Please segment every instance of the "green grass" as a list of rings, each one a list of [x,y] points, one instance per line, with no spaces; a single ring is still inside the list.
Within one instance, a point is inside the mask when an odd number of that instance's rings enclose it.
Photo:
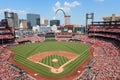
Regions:
[[[52,41],[56,41],[55,38],[45,38],[45,42]]]
[[[16,52],[16,54],[14,60],[24,65],[25,66],[26,66],[45,76],[59,78],[57,77],[61,77],[69,75],[77,69],[80,65],[81,64],[89,57],[90,50],[87,45],[83,44],[74,43],[66,42],[45,42],[43,43],[39,43],[31,44],[23,46],[17,46],[12,48],[10,48]],[[37,64],[28,60],[27,58],[35,54],[43,52],[47,52],[45,51],[65,51],[74,53],[80,55],[77,59],[69,63],[68,65],[64,66],[64,70],[63,72],[59,74],[55,74],[51,72],[49,68],[42,66],[44,65]],[[52,66],[61,65],[66,61],[69,59],[67,59],[62,57],[61,59],[60,56],[56,56],[54,55],[50,57],[45,57],[49,60],[47,60],[46,59],[42,61],[44,63]],[[55,64],[49,62],[50,59],[53,59],[55,57],[60,60],[60,62]],[[84,52],[85,51],[87,52]]]

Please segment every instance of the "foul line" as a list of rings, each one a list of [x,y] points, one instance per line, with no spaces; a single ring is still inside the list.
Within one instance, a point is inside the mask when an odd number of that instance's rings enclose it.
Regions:
[[[80,56],[82,55],[80,55],[70,60],[61,66],[59,67],[62,68],[68,64],[73,61]],[[86,52],[87,50],[88,52],[88,49],[83,52],[82,53],[82,54]]]
[[[34,62],[40,64],[47,67],[51,69],[55,67],[50,66],[40,62]]]

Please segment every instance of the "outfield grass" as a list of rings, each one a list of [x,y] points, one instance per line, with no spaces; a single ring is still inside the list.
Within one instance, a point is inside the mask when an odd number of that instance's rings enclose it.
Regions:
[[[90,57],[89,56],[90,50],[86,44],[71,43],[69,42],[45,42],[43,43],[39,43],[31,44],[23,46],[21,45],[22,46],[17,46],[12,48],[10,48],[16,52],[16,54],[14,60],[30,68],[43,75],[51,77],[55,77],[56,78],[64,76],[69,75],[79,67],[82,62],[86,60],[86,58]],[[45,51],[65,51],[74,53],[80,55],[78,58],[68,64],[69,65],[64,66],[64,71],[62,73],[58,74],[51,73],[50,69],[46,67],[42,66],[44,65],[37,64],[28,60],[27,58],[35,54],[43,52],[47,52]],[[50,65],[52,65],[51,62]],[[63,63],[58,63],[61,64]]]
[[[52,41],[50,42],[55,41],[56,41],[55,38],[45,38],[45,42]]]

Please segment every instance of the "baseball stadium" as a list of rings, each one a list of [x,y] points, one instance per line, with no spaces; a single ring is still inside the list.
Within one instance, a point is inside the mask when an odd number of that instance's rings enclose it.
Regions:
[[[41,33],[38,32],[38,30],[33,31],[26,29],[15,29],[12,25],[11,27],[8,20],[12,18],[8,16],[9,12],[5,12],[5,19],[1,20],[0,23],[0,80],[119,80],[120,78],[119,73],[120,75],[120,25],[120,21],[93,21],[94,19],[94,13],[86,14],[86,26],[84,27],[76,27],[76,25],[71,25],[70,22],[70,15],[66,15],[64,11],[62,9],[58,9],[55,14],[56,15],[58,11],[62,11],[64,15],[65,21],[65,25],[60,26],[59,24],[59,20],[52,20],[50,25],[59,25],[56,29],[58,30],[55,32],[50,29],[49,31],[45,31]],[[88,20],[92,20],[91,23],[88,24]],[[19,34],[23,36],[15,36]],[[10,13],[11,15],[13,14],[14,16],[14,13]]]

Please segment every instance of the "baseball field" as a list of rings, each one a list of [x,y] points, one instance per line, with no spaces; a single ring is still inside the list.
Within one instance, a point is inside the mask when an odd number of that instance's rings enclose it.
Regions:
[[[22,45],[10,48],[16,53],[16,54],[14,58],[15,61],[22,64],[23,65],[33,70],[37,73],[41,74],[41,75],[54,78],[58,78],[66,76],[72,74],[84,61],[88,58],[90,54],[90,50],[88,46],[89,45],[77,43],[71,42],[45,42],[43,43],[39,43],[24,45],[24,46]]]

